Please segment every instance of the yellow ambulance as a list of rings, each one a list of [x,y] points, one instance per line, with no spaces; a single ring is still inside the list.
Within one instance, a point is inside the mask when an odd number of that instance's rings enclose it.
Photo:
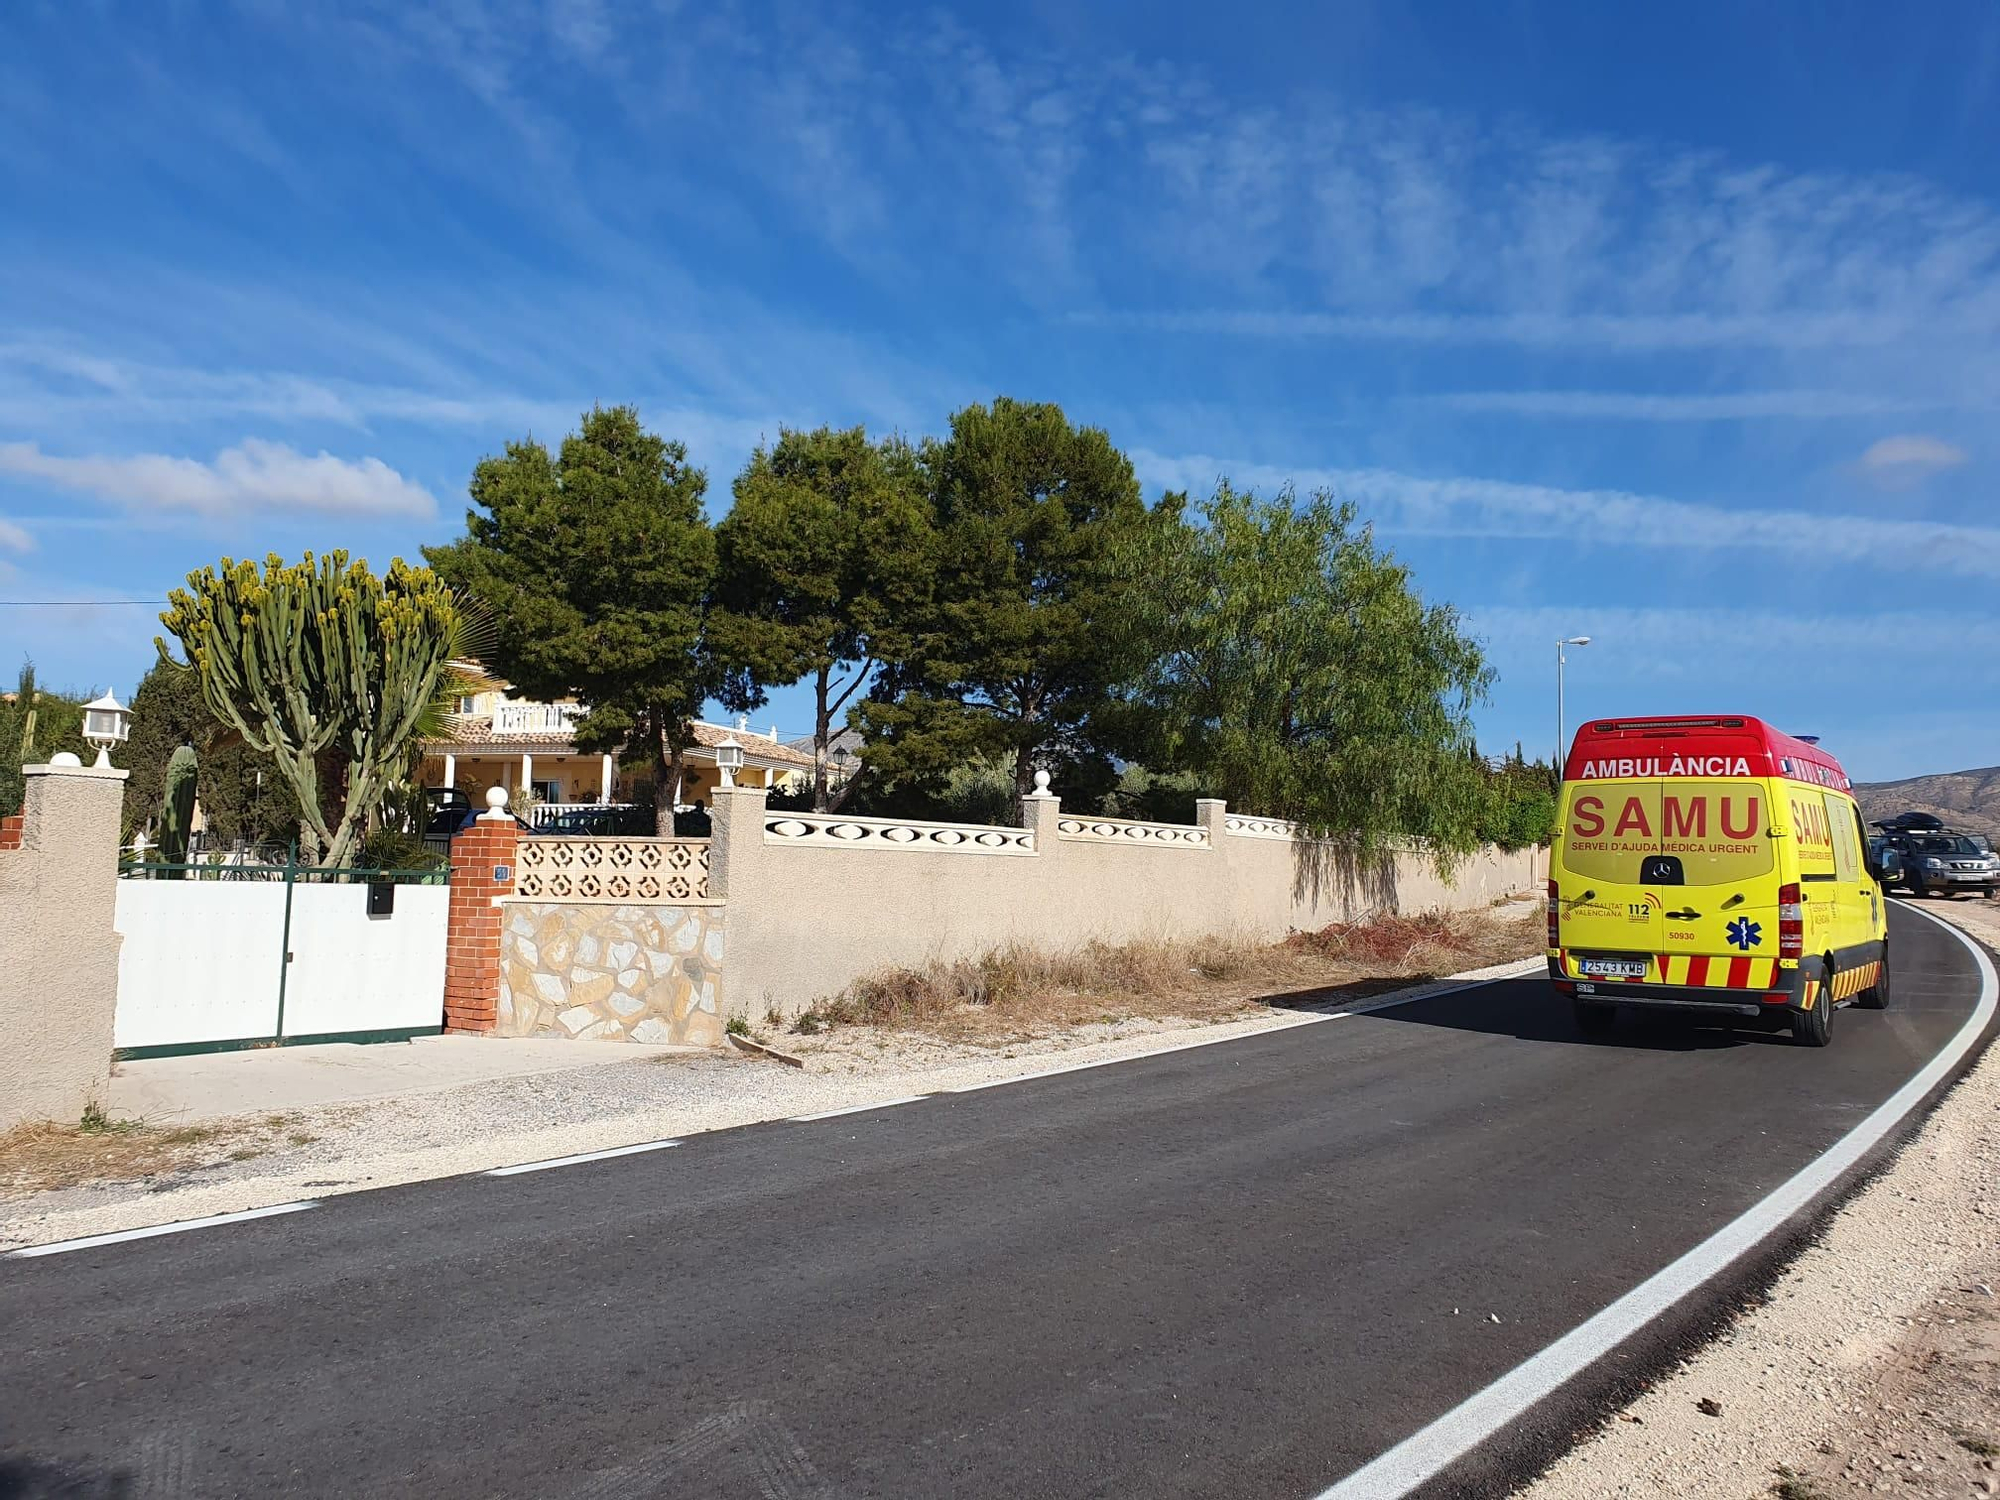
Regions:
[[[1566,761],[1560,819],[1547,893],[1547,959],[1550,978],[1587,1033],[1609,1028],[1620,1005],[1784,1024],[1804,1046],[1827,1045],[1833,1009],[1843,1003],[1882,1009],[1891,999],[1885,903],[1861,814],[1839,762],[1812,742],[1779,733],[1751,716],[1693,716],[1594,721],[1579,728]]]

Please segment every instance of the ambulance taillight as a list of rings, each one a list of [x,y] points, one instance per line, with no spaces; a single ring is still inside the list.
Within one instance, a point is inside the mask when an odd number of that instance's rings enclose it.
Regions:
[[[1804,925],[1800,884],[1789,883],[1781,886],[1779,892],[1778,921],[1780,958],[1797,959],[1802,957],[1804,944]]]
[[[1560,907],[1559,888],[1557,880],[1551,878],[1547,884],[1547,946],[1553,948],[1560,946],[1559,914]]]

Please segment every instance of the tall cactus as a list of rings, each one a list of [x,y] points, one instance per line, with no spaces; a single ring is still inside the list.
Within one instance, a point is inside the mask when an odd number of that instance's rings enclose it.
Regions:
[[[380,579],[342,550],[290,566],[272,554],[262,567],[232,560],[189,574],[188,588],[173,590],[161,619],[198,673],[209,709],[253,746],[269,755],[297,800],[308,859],[338,865],[349,856],[367,814],[408,762],[410,750],[461,638],[461,618],[453,593],[432,572],[395,560]],[[346,781],[338,814],[328,820],[318,766],[329,751],[346,758]],[[163,659],[171,660],[164,638],[155,641]]]
[[[177,865],[187,862],[192,815],[196,797],[198,769],[196,753],[190,746],[182,745],[173,752],[165,772],[161,822],[160,850],[163,862]]]

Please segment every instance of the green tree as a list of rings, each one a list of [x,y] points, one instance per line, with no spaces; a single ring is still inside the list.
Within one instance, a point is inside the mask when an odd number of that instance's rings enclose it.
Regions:
[[[533,439],[509,444],[503,456],[484,459],[474,471],[465,538],[424,552],[435,570],[477,603],[491,624],[490,665],[523,693],[550,700],[574,696],[588,711],[575,736],[580,748],[651,761],[655,767],[656,826],[663,836],[673,832],[673,801],[696,718],[711,696],[737,707],[753,707],[758,698],[746,675],[726,664],[708,630],[708,606],[716,568],[715,537],[701,510],[706,475],[688,464],[685,447],[645,431],[632,407],[594,408],[554,456]]]
[[[900,660],[930,596],[935,566],[933,530],[915,450],[899,438],[871,444],[862,428],[838,431],[823,428],[810,432],[783,431],[773,447],[757,449],[735,482],[733,508],[716,529],[719,573],[713,632],[761,689],[807,679],[814,690],[814,811],[840,808],[857,784],[853,778],[829,788],[828,744],[844,722],[844,712],[884,660]]]
[[[1451,606],[1424,604],[1404,567],[1379,550],[1351,507],[1318,492],[1300,504],[1289,490],[1267,501],[1224,483],[1199,508],[1196,523],[1158,528],[1140,549],[1146,630],[1158,649],[1141,697],[1167,766],[1193,772],[1234,807],[1298,820],[1317,833],[1353,835],[1367,848],[1395,835],[1430,839],[1442,862],[1476,843],[1485,786],[1472,749],[1470,708],[1487,691],[1491,672]]]
[[[206,835],[223,841],[284,841],[298,836],[298,812],[288,787],[270,758],[252,749],[238,733],[217,718],[207,704],[198,674],[177,662],[157,661],[141,681],[131,699],[130,739],[113,757],[130,772],[125,785],[123,837],[128,840],[141,829],[156,828],[165,793],[165,769],[175,749],[184,744],[195,749],[199,762],[198,796]]]
[[[1132,593],[1124,566],[1133,537],[1149,519],[1131,464],[1100,429],[1074,427],[1054,404],[1027,404],[1003,398],[954,413],[948,438],[926,445],[923,460],[937,524],[938,571],[933,604],[903,660],[887,668],[857,715],[868,736],[868,774],[893,782],[938,783],[967,762],[997,758],[1011,773],[1016,818],[1039,762],[1060,775],[1064,790],[1088,804],[1115,782],[1105,713],[1141,662],[1128,621]]]
[[[82,740],[83,703],[88,699],[72,693],[57,693],[39,688],[32,662],[24,662],[12,698],[0,700],[0,817],[20,811],[25,790],[21,766],[46,762],[56,753],[71,752],[88,761],[94,754]]]
[[[411,746],[462,638],[458,606],[450,591],[432,572],[394,560],[382,578],[339,551],[290,566],[274,555],[262,567],[232,560],[189,574],[188,588],[173,590],[162,622],[181,645],[211,711],[271,761],[296,800],[307,857],[336,865],[344,862],[387,791],[405,773]],[[323,769],[332,754],[342,761],[341,787],[323,783]],[[164,639],[157,639],[161,659],[172,662]]]
[[[1555,789],[1558,783],[1552,766],[1542,761],[1528,762],[1518,743],[1513,752],[1496,764],[1479,761],[1486,779],[1479,831],[1480,840],[1510,851],[1550,843],[1554,833],[1557,809]]]

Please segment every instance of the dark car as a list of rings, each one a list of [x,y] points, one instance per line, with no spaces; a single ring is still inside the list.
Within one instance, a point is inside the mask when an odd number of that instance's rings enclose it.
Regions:
[[[429,838],[447,838],[457,831],[473,808],[469,795],[459,787],[429,788],[425,789],[426,813],[423,835]]]
[[[567,837],[650,836],[656,831],[655,811],[651,808],[631,805],[603,805],[572,808],[533,828],[535,834]]]

